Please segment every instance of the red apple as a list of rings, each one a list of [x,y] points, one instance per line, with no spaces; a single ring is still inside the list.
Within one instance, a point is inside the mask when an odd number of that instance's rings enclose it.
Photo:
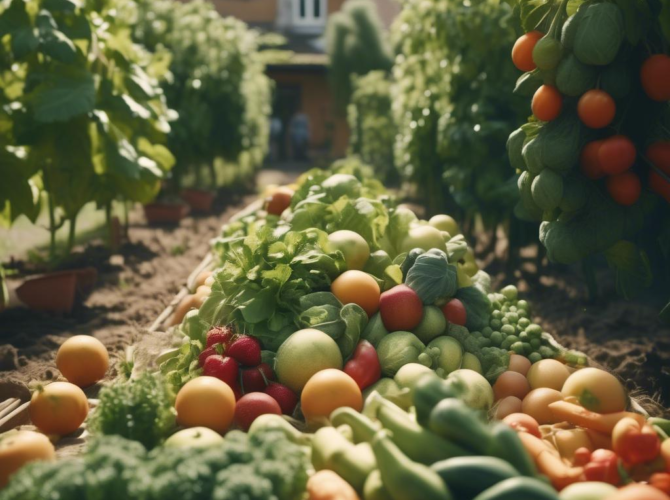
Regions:
[[[379,307],[381,318],[385,328],[390,332],[401,331],[411,331],[421,322],[423,315],[423,305],[421,300],[414,290],[404,284],[400,284],[381,294]]]

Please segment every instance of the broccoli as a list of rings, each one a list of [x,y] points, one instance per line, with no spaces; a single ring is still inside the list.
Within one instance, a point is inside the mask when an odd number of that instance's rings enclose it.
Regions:
[[[174,396],[172,392],[159,374],[145,372],[139,378],[126,381],[116,382],[102,389],[99,396],[100,402],[89,422],[88,427],[92,434],[116,435],[141,442],[146,448],[150,449],[161,443],[174,428],[176,415],[173,405]]]
[[[168,450],[158,447],[148,453],[140,443],[117,436],[101,436],[94,439],[83,456],[52,462],[36,462],[25,467],[13,476],[8,486],[0,492],[0,500],[40,500],[45,499],[94,500],[197,500],[203,498],[249,500],[292,500],[303,496],[307,479],[308,457],[303,449],[289,441],[281,431],[267,430],[251,437],[239,431],[231,431],[222,445],[206,449],[192,448],[172,448]]]

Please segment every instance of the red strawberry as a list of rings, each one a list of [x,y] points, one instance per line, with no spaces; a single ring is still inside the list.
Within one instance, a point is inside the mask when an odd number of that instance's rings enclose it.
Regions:
[[[229,347],[226,354],[245,366],[254,367],[261,363],[261,348],[260,343],[256,338],[244,335],[237,338]]]
[[[200,367],[204,367],[206,359],[213,355],[217,355],[218,353],[213,345],[212,347],[208,347],[206,348],[199,354],[198,359]]]
[[[205,362],[203,369],[204,369],[204,375],[217,378],[223,381],[232,388],[238,384],[238,380],[239,368],[237,363],[234,359],[216,354],[208,357]]]
[[[233,330],[230,327],[226,326],[224,327],[215,327],[209,330],[206,337],[206,346],[210,347],[216,344],[222,344],[226,346],[232,341],[234,334]]]
[[[241,379],[243,392],[246,394],[253,392],[262,392],[268,384],[274,377],[274,374],[271,367],[266,363],[261,363],[261,364],[253,368],[243,370]]]
[[[282,412],[287,415],[291,415],[296,407],[298,400],[297,395],[286,386],[276,382],[272,382],[265,388],[264,392],[276,400],[281,408]]]

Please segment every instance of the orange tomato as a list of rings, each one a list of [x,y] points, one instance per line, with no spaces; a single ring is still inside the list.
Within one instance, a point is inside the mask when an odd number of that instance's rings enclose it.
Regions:
[[[331,292],[344,304],[353,303],[357,304],[365,310],[368,316],[372,316],[378,309],[381,295],[379,286],[373,277],[366,273],[358,270],[350,270],[341,274],[331,285]]]
[[[580,97],[577,107],[578,114],[582,122],[589,127],[596,129],[603,128],[609,125],[615,117],[616,111],[616,105],[614,100],[607,92],[597,89],[593,89],[586,92]]]
[[[363,405],[362,393],[358,385],[351,376],[340,370],[334,369],[327,369],[316,373],[307,382],[301,394],[301,408],[305,418],[309,420],[320,417],[328,417],[335,409],[346,406],[361,412]]]
[[[542,85],[535,93],[532,100],[531,107],[532,111],[536,118],[543,121],[551,121],[558,117],[561,111],[563,98],[562,96],[555,86],[547,85]]]
[[[610,195],[614,201],[621,205],[628,206],[632,205],[639,199],[641,192],[641,184],[638,176],[632,172],[627,172],[609,177],[607,181],[607,188]]]
[[[42,387],[33,393],[29,407],[29,413],[32,423],[42,432],[46,434],[63,435],[69,434],[77,430],[87,417],[89,409],[88,401],[83,391],[77,386],[68,382],[54,382],[44,387]]]
[[[266,200],[266,209],[269,214],[280,216],[284,210],[285,210],[290,206],[292,197],[295,192],[288,187],[282,186],[276,189]]]
[[[51,460],[55,459],[55,452],[54,447],[47,437],[43,434],[32,431],[25,430],[16,432],[6,437],[0,441],[0,489],[4,487],[8,482],[11,475],[16,472],[27,463],[39,460]]]
[[[70,338],[61,345],[57,353],[56,360],[56,364],[59,370],[68,381],[80,387],[87,387],[103,379],[109,367],[109,356],[106,348],[100,341],[93,337],[86,335],[78,335]]]
[[[587,177],[593,180],[596,180],[605,176],[598,158],[598,152],[604,141],[602,140],[597,140],[588,143],[584,146],[580,154],[580,167],[583,174]]]
[[[538,41],[545,35],[538,31],[531,31],[518,38],[512,49],[512,60],[515,66],[520,70],[525,72],[534,70],[537,67],[533,60],[532,55],[533,50]]]
[[[206,376],[201,376],[187,382],[178,392],[175,403],[175,407],[177,414],[177,422],[184,427],[206,427],[221,433],[225,432],[230,426],[234,417],[236,401],[233,391],[226,383],[214,377]]]
[[[627,137],[623,135],[615,135],[604,140],[598,151],[598,161],[604,173],[612,175],[620,174],[632,167],[636,159],[636,148],[632,141]]]
[[[650,99],[657,101],[666,101],[670,100],[670,57],[665,54],[655,54],[648,58],[642,65],[640,75],[643,88]]]

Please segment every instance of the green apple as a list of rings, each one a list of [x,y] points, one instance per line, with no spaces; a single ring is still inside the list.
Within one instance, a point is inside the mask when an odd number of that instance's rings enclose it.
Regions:
[[[343,253],[348,270],[362,270],[370,256],[370,249],[368,244],[362,236],[355,232],[348,230],[340,230],[332,233],[328,236],[331,249],[340,251]]]
[[[447,336],[442,336],[434,339],[426,346],[429,348],[437,348],[440,353],[437,359],[439,368],[443,368],[442,369],[446,375],[460,368],[462,363],[463,355],[463,349],[460,343],[455,338]]]
[[[447,324],[445,317],[441,310],[437,307],[433,306],[424,307],[423,317],[419,325],[415,328],[413,332],[422,342],[427,343],[445,332]]]
[[[448,232],[452,236],[460,234],[460,231],[457,223],[451,216],[443,214],[439,214],[432,217],[429,221],[429,225],[439,230]]]
[[[172,435],[165,441],[164,446],[170,448],[186,448],[190,447],[201,448],[209,448],[220,444],[225,440],[222,436],[213,430],[205,427],[194,427],[181,430]]]
[[[418,363],[408,363],[400,368],[393,379],[401,389],[408,389],[410,398],[413,399],[414,388],[419,379],[428,373],[433,374],[435,373],[432,369]]]
[[[426,251],[435,248],[445,251],[446,249],[444,238],[439,230],[429,225],[410,227],[408,234],[403,240],[401,245],[400,252],[408,252],[415,248],[420,248]]]
[[[462,364],[461,368],[465,369],[469,369],[481,374],[483,373],[481,362],[479,360],[474,354],[465,352],[463,356]]]

